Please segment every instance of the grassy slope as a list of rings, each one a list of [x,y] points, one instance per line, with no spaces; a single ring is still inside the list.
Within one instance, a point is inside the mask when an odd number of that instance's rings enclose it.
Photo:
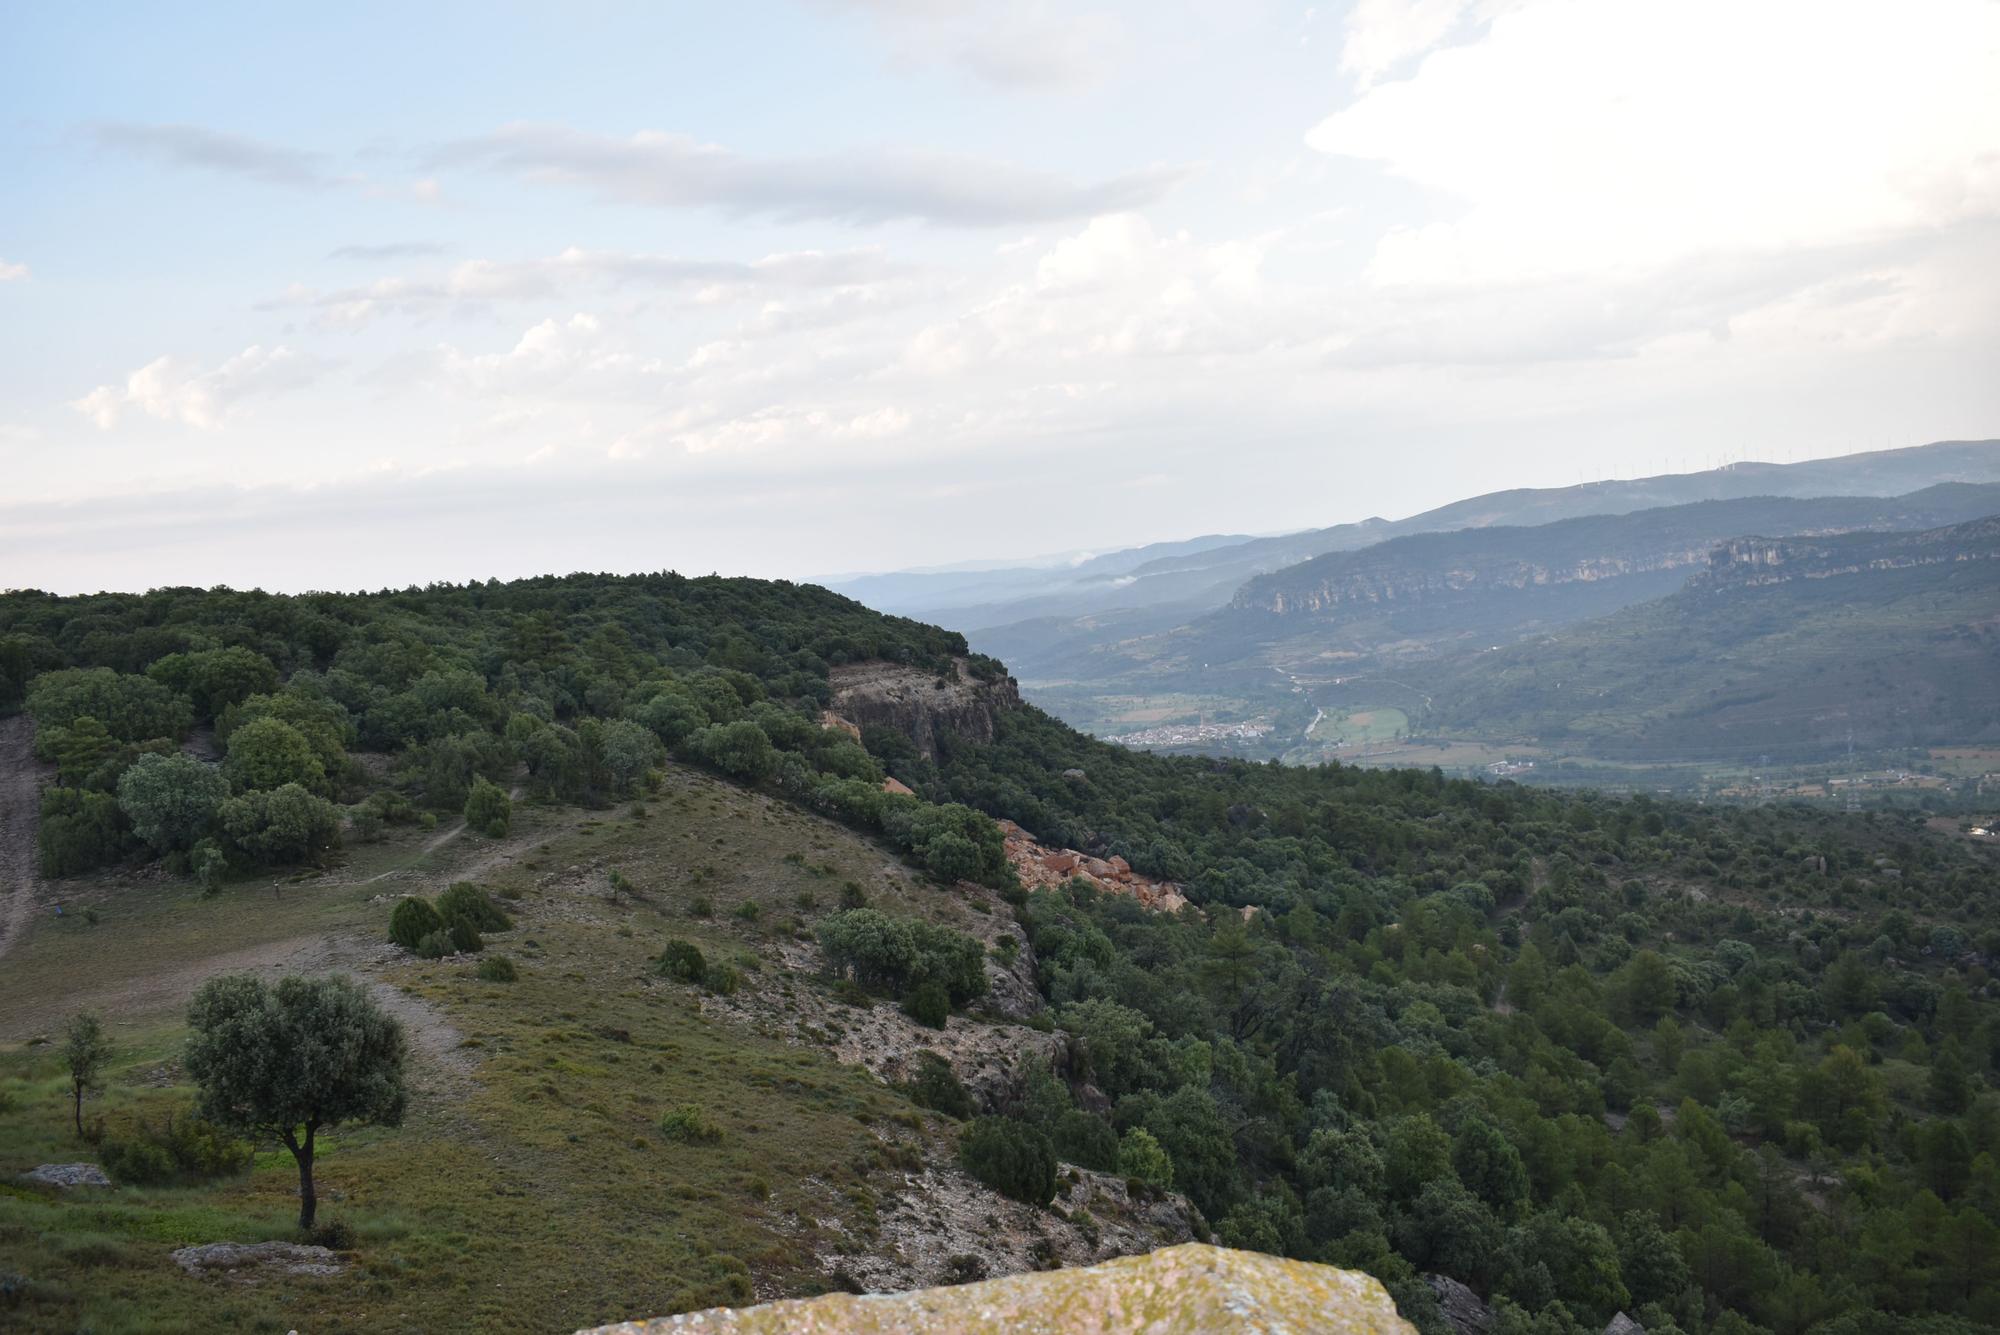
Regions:
[[[358,850],[353,865],[272,898],[268,884],[238,887],[207,900],[172,885],[106,877],[78,891],[100,909],[99,927],[43,925],[8,958],[0,988],[0,1225],[0,1267],[32,1279],[30,1298],[5,1316],[28,1330],[555,1329],[748,1297],[752,1270],[759,1297],[822,1286],[812,1249],[826,1219],[867,1236],[877,1181],[920,1143],[947,1132],[861,1071],[703,1015],[699,995],[651,976],[647,961],[670,934],[748,966],[835,903],[843,880],[863,884],[874,904],[951,919],[969,912],[948,893],[924,886],[868,842],[838,827],[687,771],[675,771],[645,818],[530,811],[522,856],[479,877],[508,901],[518,925],[488,945],[521,964],[518,983],[481,983],[468,962],[414,963],[374,944],[391,904],[384,891],[440,886],[493,847],[469,836],[422,856],[418,839]],[[69,1132],[54,1047],[24,1044],[85,1004],[103,1007],[122,1053],[106,1096],[86,1109],[112,1123],[162,1115],[189,1100],[173,1062],[183,995],[218,959],[342,967],[404,990],[420,1039],[419,1099],[404,1129],[334,1135],[321,1162],[322,1217],[345,1221],[360,1237],[359,1274],[245,1286],[181,1276],[167,1254],[183,1242],[289,1237],[295,1180],[288,1156],[265,1153],[243,1179],[197,1188],[49,1194],[11,1184],[34,1163],[90,1158]],[[656,1126],[664,1110],[692,1102],[726,1129],[712,1148],[664,1143]],[[605,872],[616,866],[644,898],[610,901]],[[412,861],[412,870],[365,886],[354,882]],[[791,988],[767,969],[745,986]],[[712,917],[690,916],[697,895],[713,902]],[[753,923],[734,912],[751,901],[762,909]]]

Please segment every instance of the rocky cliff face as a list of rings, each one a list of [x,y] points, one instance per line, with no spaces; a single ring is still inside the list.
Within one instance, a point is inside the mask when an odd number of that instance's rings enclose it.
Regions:
[[[1436,596],[1498,589],[1519,590],[1575,583],[1589,583],[1652,572],[1699,566],[1709,553],[1706,543],[1626,557],[1602,555],[1565,563],[1518,560],[1430,569],[1385,567],[1344,571],[1320,580],[1288,587],[1248,587],[1237,595],[1236,607],[1253,607],[1278,615],[1332,615],[1354,608],[1416,601]]]
[[[833,1295],[606,1326],[586,1335],[669,1335],[673,1332],[735,1332],[741,1335],[855,1335],[894,1332],[918,1335],[1105,1335],[1135,1331],[1153,1335],[1207,1335],[1211,1332],[1257,1332],[1261,1335],[1415,1335],[1377,1280],[1356,1271],[1197,1244],[1187,1244],[1082,1268],[1016,1276],[953,1287],[877,1296]]]
[[[998,714],[1021,705],[1018,689],[1011,676],[985,681],[972,677],[964,660],[958,660],[944,677],[918,668],[882,662],[843,665],[832,670],[832,711],[838,718],[861,728],[873,725],[891,727],[907,736],[925,759],[935,759],[938,737],[945,734],[980,742],[993,741]]]
[[[1690,587],[1712,589],[1764,586],[1802,579],[1819,579],[1858,573],[2000,559],[2000,515],[1975,521],[1916,533],[1854,534],[1815,539],[1744,537],[1721,543],[1711,551],[1706,568]]]
[[[1487,528],[1400,538],[1360,551],[1335,553],[1250,581],[1235,595],[1233,609],[1285,616],[1342,616],[1371,609],[1500,592],[1585,585],[1667,571],[1703,569],[1717,545],[1747,534],[1766,535],[1749,544],[1798,537],[1818,542],[1828,535],[1924,530],[1969,522],[2000,509],[2000,487],[1941,487],[1899,498],[1756,499],[1695,504],[1633,514],[1566,520],[1536,528]]]

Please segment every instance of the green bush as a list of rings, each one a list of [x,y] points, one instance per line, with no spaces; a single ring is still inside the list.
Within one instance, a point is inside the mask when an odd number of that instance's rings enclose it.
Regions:
[[[986,1116],[972,1121],[961,1136],[959,1153],[962,1165],[974,1178],[1003,1195],[1035,1206],[1045,1206],[1054,1198],[1057,1174],[1057,1158],[1048,1137],[1032,1126],[1003,1117]]]
[[[436,899],[435,906],[439,915],[447,924],[464,923],[476,932],[503,932],[511,929],[512,923],[507,914],[497,906],[483,889],[469,882],[455,882]]]
[[[984,949],[976,939],[912,916],[892,915],[864,907],[831,915],[818,927],[818,937],[837,975],[850,976],[861,986],[882,989],[902,999],[929,982],[943,989],[949,1008],[963,1005],[985,993]]]
[[[1052,1139],[1057,1155],[1064,1161],[1097,1171],[1112,1171],[1117,1168],[1120,1146],[1118,1135],[1106,1120],[1072,1107],[1063,1112],[1054,1123]]]
[[[903,1087],[911,1100],[919,1106],[959,1120],[969,1118],[973,1111],[973,1099],[946,1059],[934,1052],[926,1051],[918,1053],[916,1069],[912,1079]]]
[[[144,1121],[124,1132],[107,1134],[98,1146],[98,1158],[106,1173],[120,1184],[155,1185],[198,1182],[237,1174],[249,1165],[253,1146],[198,1116],[169,1116],[160,1127]]]
[[[219,844],[214,839],[203,839],[196,844],[189,856],[189,869],[197,882],[205,892],[212,894],[220,889],[228,868],[227,858]]]
[[[295,783],[272,789],[250,791],[224,802],[219,810],[219,821],[229,841],[247,861],[265,865],[297,863],[319,858],[339,847],[342,825],[340,808]]]
[[[488,779],[480,777],[474,779],[464,807],[464,817],[471,828],[492,838],[501,838],[508,834],[511,824],[511,800],[506,791]]]
[[[483,950],[483,940],[471,924],[463,919],[455,919],[448,922],[446,934],[454,951],[460,953],[477,953]]]
[[[742,979],[741,972],[732,966],[724,964],[711,964],[707,970],[705,985],[711,993],[721,996],[732,996],[739,990]]]
[[[951,1012],[950,998],[943,985],[935,980],[926,980],[908,991],[903,1001],[903,1009],[908,1016],[922,1025],[935,1029],[944,1029]]]
[[[414,953],[421,958],[429,960],[442,959],[457,952],[449,932],[443,929],[437,929],[425,935],[414,948]]]
[[[477,969],[477,977],[486,982],[509,983],[516,981],[518,977],[518,969],[510,957],[497,955],[482,960]]]
[[[63,787],[49,787],[41,795],[38,846],[40,872],[47,877],[62,877],[119,860],[132,845],[126,823],[113,794]]]
[[[656,962],[658,972],[678,982],[699,985],[706,981],[708,966],[705,956],[697,946],[683,939],[673,938],[666,942]]]
[[[414,897],[406,897],[398,902],[390,917],[389,938],[393,943],[406,949],[416,950],[425,938],[442,930],[445,924],[440,914],[425,900]]]
[[[667,1112],[662,1118],[660,1125],[661,1133],[667,1140],[684,1144],[715,1144],[722,1140],[724,1130],[695,1105],[682,1105]]]
[[[1139,1126],[1126,1131],[1119,1144],[1117,1159],[1117,1171],[1128,1180],[1163,1189],[1173,1186],[1174,1167],[1171,1157],[1150,1132]]]

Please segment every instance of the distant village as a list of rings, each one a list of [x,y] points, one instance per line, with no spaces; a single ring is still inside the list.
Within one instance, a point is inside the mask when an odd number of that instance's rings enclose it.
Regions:
[[[1139,748],[1189,746],[1235,741],[1255,741],[1271,734],[1272,724],[1252,721],[1232,723],[1203,723],[1165,725],[1120,735],[1106,736],[1102,740]]]

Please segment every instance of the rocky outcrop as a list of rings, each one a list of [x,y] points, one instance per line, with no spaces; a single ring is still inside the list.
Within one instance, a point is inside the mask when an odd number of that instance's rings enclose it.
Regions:
[[[671,1332],[737,1332],[741,1335],[869,1335],[889,1331],[921,1335],[1109,1335],[1142,1331],[1149,1335],[1193,1335],[1197,1332],[1258,1332],[1262,1335],[1414,1335],[1378,1281],[1366,1275],[1322,1265],[1190,1243],[1092,1266],[884,1296],[831,1295],[600,1327],[593,1335],[667,1335]]]
[[[224,1274],[239,1281],[252,1282],[265,1277],[286,1276],[336,1276],[345,1268],[337,1253],[323,1246],[267,1241],[253,1244],[222,1242],[183,1247],[172,1252],[172,1259],[189,1275]]]
[[[906,736],[924,759],[935,759],[940,734],[981,742],[992,742],[1000,713],[1020,707],[1018,688],[1011,676],[984,680],[974,677],[962,658],[945,674],[884,662],[850,664],[831,669],[832,715],[858,729],[876,725],[892,728]]]
[[[65,1164],[43,1164],[20,1175],[24,1181],[66,1189],[90,1186],[111,1186],[110,1180],[98,1164],[86,1162]]]
[[[1102,892],[1135,898],[1145,907],[1160,912],[1173,913],[1189,903],[1174,882],[1154,880],[1134,872],[1124,857],[1097,858],[1069,849],[1052,848],[1036,842],[1026,830],[1010,820],[1000,820],[1007,857],[1024,888],[1054,887],[1078,878],[1090,883]]]
[[[1489,1335],[1494,1323],[1494,1315],[1491,1309],[1470,1287],[1451,1277],[1433,1273],[1422,1277],[1437,1299],[1440,1310],[1457,1335]]]
[[[1691,591],[1764,586],[1803,579],[1819,579],[1870,572],[2000,559],[2000,516],[1915,533],[1851,534],[1816,539],[1743,537],[1718,544],[1710,554],[1706,571],[1689,582]]]

